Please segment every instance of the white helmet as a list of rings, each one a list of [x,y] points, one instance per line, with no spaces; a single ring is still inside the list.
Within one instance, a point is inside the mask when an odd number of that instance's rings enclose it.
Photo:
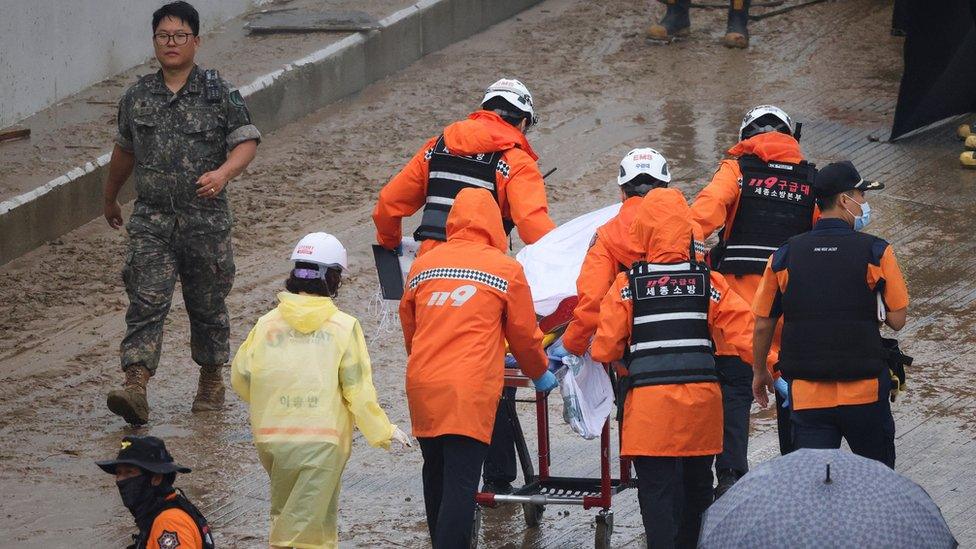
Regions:
[[[348,269],[346,250],[334,235],[322,232],[316,232],[309,234],[302,238],[296,246],[291,256],[292,262],[305,262],[315,264],[321,267],[339,267],[342,272]],[[324,277],[325,269],[320,269],[320,275]]]
[[[529,125],[533,125],[538,123],[538,117],[534,111],[533,98],[527,87],[520,81],[516,79],[512,79],[502,78],[494,83],[485,90],[485,94],[481,103],[483,105],[493,98],[500,97],[522,114],[528,113]]]
[[[671,181],[671,175],[665,157],[655,149],[649,148],[638,148],[631,150],[621,161],[617,183],[621,186],[631,181],[639,175],[645,174],[666,184]]]
[[[762,105],[751,108],[745,115],[740,126],[739,136],[740,141],[758,134],[773,131],[781,131],[785,128],[790,135],[794,135],[795,129],[794,123],[788,114],[780,108],[770,105]],[[775,125],[767,124],[755,124],[757,120],[765,116],[772,116],[779,120],[780,124]]]

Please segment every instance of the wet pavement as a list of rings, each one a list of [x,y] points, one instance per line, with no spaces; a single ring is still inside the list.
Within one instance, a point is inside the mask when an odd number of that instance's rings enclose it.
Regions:
[[[380,304],[368,246],[373,237],[369,215],[377,190],[430,135],[476,106],[482,89],[502,73],[521,77],[535,93],[543,122],[529,134],[543,169],[560,168],[548,181],[552,215],[559,223],[613,201],[618,158],[635,146],[653,146],[668,156],[677,184],[690,199],[709,179],[726,147],[733,145],[741,114],[753,104],[775,103],[804,123],[802,144],[808,157],[819,164],[850,157],[866,177],[884,180],[889,187],[871,198],[877,217],[870,231],[892,242],[913,296],[908,326],[899,335],[903,349],[917,360],[909,373],[909,390],[896,404],[898,470],[920,483],[937,502],[962,546],[976,546],[976,392],[972,387],[976,314],[976,248],[969,225],[976,219],[976,173],[956,167],[960,146],[952,127],[894,144],[884,142],[892,117],[899,79],[901,41],[888,36],[891,2],[867,0],[825,3],[752,25],[753,45],[749,51],[728,51],[717,44],[725,25],[721,11],[695,11],[691,38],[671,46],[647,45],[640,34],[662,8],[645,0],[549,0],[516,18],[431,56],[345,100],[268,135],[247,175],[232,185],[238,279],[229,303],[233,317],[232,346],[238,345],[254,321],[274,304],[274,294],[281,288],[292,243],[311,229],[332,231],[349,247],[352,270],[337,303],[364,322],[381,403],[395,423],[408,424],[403,387],[405,357],[394,309]],[[124,295],[119,275],[125,238],[97,220],[0,268],[0,506],[1,547],[106,546],[123,546],[130,524],[112,483],[91,461],[115,453],[119,437],[132,431],[104,408],[104,393],[120,380],[116,348],[123,332]],[[150,382],[151,424],[140,432],[165,436],[175,458],[195,469],[178,482],[213,521],[220,547],[263,547],[267,536],[268,484],[250,440],[245,407],[234,397],[224,413],[189,414],[196,376],[189,356],[186,312],[178,298],[171,312],[159,372]],[[427,545],[417,449],[388,453],[367,447],[358,435],[344,479],[339,538],[349,547],[415,547]],[[519,508],[488,510],[479,536],[486,547],[590,547],[595,511],[549,507],[538,529],[526,529]],[[553,435],[553,472],[594,477],[599,471],[598,444],[581,440],[557,422]],[[614,546],[641,546],[643,535],[634,491],[615,499]],[[749,457],[755,465],[778,453],[771,411],[755,410]],[[523,425],[534,425],[530,407],[524,406]]]

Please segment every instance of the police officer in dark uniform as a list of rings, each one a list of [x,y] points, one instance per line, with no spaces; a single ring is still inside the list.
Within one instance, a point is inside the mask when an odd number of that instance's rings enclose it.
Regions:
[[[178,490],[173,487],[177,473],[189,473],[190,469],[174,462],[161,439],[150,436],[127,436],[122,439],[121,448],[115,460],[95,462],[102,470],[116,476],[116,481],[123,503],[134,517],[139,533],[133,536],[134,542],[128,549],[173,549],[177,547],[189,549],[213,549],[214,545],[210,528],[206,520],[197,508]]]
[[[161,71],[143,77],[126,91],[119,104],[118,129],[104,192],[104,216],[113,229],[123,226],[117,195],[131,173],[134,177],[137,196],[133,213],[126,227],[130,241],[122,274],[130,304],[126,316],[127,331],[121,345],[121,365],[125,375],[124,388],[110,392],[106,401],[110,410],[134,425],[148,422],[149,411],[145,384],[154,373],[159,360],[164,320],[169,310],[177,277],[181,280],[184,301],[190,321],[192,359],[201,367],[198,390],[192,406],[193,412],[220,409],[225,397],[221,371],[229,358],[229,322],[225,299],[231,288],[235,274],[231,238],[232,219],[225,185],[244,170],[254,156],[260,137],[239,91],[233,89],[213,70],[204,70],[193,63],[199,42],[199,13],[185,1],[166,4],[152,15],[153,40]]]
[[[767,389],[772,389],[772,379],[765,365],[777,318],[784,317],[779,368],[788,385],[794,445],[798,448],[839,448],[843,437],[855,453],[895,467],[894,424],[888,398],[891,383],[880,334],[881,323],[899,331],[907,320],[908,290],[890,245],[882,239],[860,231],[871,221],[871,210],[864,192],[883,189],[883,184],[864,180],[850,161],[833,163],[820,170],[815,180],[815,192],[823,215],[811,231],[794,237],[774,253],[767,264],[752,309],[757,316],[754,334],[754,395],[763,407],[768,403]]]

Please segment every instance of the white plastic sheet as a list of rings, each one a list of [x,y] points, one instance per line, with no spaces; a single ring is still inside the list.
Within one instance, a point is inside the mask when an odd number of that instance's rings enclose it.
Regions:
[[[561,301],[567,297],[576,295],[576,281],[594,232],[618,213],[621,204],[617,203],[578,217],[558,227],[533,244],[525,246],[515,257],[523,266],[533,297],[536,313],[541,316],[547,316],[553,313]]]

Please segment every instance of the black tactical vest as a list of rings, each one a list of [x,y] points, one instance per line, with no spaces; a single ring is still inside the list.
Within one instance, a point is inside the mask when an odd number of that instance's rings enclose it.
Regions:
[[[790,239],[786,266],[789,274],[788,285],[782,297],[782,308],[784,319],[779,366],[781,373],[788,379],[819,380],[852,380],[876,378],[884,371],[876,294],[868,285],[866,278],[868,264],[873,262],[872,250],[877,238],[867,234],[853,232],[840,235],[806,233]]]
[[[717,264],[717,270],[724,274],[744,275],[749,274],[761,274],[770,255],[791,237],[811,230],[814,207],[814,197],[812,185],[816,171],[814,164],[802,161],[798,164],[779,162],[765,162],[754,155],[744,155],[737,160],[742,174],[740,198],[730,232],[723,240],[720,260]]]
[[[430,239],[445,241],[447,218],[456,196],[462,189],[470,187],[488,189],[497,200],[496,175],[503,155],[502,151],[466,156],[451,154],[442,135],[429,153],[429,170],[426,201],[420,226],[414,233],[415,240],[420,241]],[[504,220],[506,233],[510,232],[513,225],[508,220]]]
[[[627,383],[628,388],[649,385],[678,384],[717,381],[712,353],[713,349],[708,322],[709,301],[711,292],[709,271],[706,266],[694,263],[656,264],[638,262],[628,271],[629,289],[633,305],[632,334],[626,361],[629,373]]]
[[[177,508],[188,514],[197,526],[203,543],[203,549],[214,549],[215,547],[210,527],[206,519],[198,509],[178,490],[175,498],[163,502],[151,519],[144,522],[149,526],[144,530],[140,531],[139,535],[134,535],[135,543],[127,549],[145,549],[148,543],[152,525],[156,518],[163,512],[169,509]]]

